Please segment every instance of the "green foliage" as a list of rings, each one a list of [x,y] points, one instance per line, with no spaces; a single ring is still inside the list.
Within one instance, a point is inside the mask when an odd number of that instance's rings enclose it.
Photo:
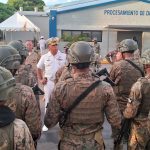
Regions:
[[[71,42],[84,41],[90,41],[90,38],[84,35],[77,35],[73,36],[66,34],[65,33],[62,37],[63,40],[66,41]]]
[[[16,10],[19,10],[20,7],[23,7],[23,10],[26,11],[34,11],[34,8],[37,7],[38,7],[39,12],[40,11],[43,11],[43,6],[45,6],[45,5],[44,1],[40,0],[8,0],[7,4],[14,7]]]
[[[16,10],[12,7],[6,4],[0,3],[0,24],[2,22],[12,15],[13,15]]]

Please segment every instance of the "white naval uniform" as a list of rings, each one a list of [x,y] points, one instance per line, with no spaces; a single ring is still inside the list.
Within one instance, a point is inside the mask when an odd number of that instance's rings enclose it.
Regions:
[[[48,102],[49,102],[50,97],[53,90],[54,86],[55,75],[59,68],[63,67],[65,65],[66,59],[66,54],[62,53],[58,50],[57,54],[54,56],[49,52],[46,54],[42,55],[40,60],[39,61],[37,65],[37,68],[42,69],[44,72],[44,77],[48,78],[47,79],[47,83],[45,86],[44,84],[45,100],[45,107],[46,107]]]

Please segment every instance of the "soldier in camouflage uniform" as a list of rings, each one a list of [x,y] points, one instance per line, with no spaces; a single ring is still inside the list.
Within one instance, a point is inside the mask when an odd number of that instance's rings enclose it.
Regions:
[[[27,41],[25,44],[29,52],[29,56],[27,56],[25,63],[27,66],[28,64],[32,65],[32,66],[34,73],[36,76],[37,78],[37,64],[39,61],[41,56],[39,55],[41,54],[37,53],[39,52],[33,49],[33,45],[32,41]]]
[[[0,67],[0,149],[3,150],[35,150],[33,140],[29,130],[24,121],[23,121],[19,119],[15,119],[15,115],[10,108],[4,105],[5,103],[9,98],[10,94],[12,91],[15,85],[15,80],[10,72],[6,69],[2,67]]]
[[[120,127],[121,119],[121,115],[119,111],[119,107],[118,107],[112,87],[108,84],[106,82],[100,81],[99,85],[84,98],[72,111],[69,115],[65,125],[61,128],[62,132],[59,149],[62,150],[82,150],[86,149],[91,150],[104,150],[104,144],[101,132],[102,132],[102,127],[104,120],[104,115],[105,113],[108,120],[110,124],[118,128]],[[59,116],[62,109],[68,108],[77,97],[84,91],[93,83],[100,79],[91,75],[91,72],[89,68],[93,53],[92,47],[86,42],[79,41],[71,45],[69,50],[68,59],[72,66],[72,78],[69,78],[64,81],[59,81],[56,85],[51,98],[47,110],[44,120],[45,125],[49,128],[51,128],[57,124],[59,120]]]
[[[7,100],[7,104],[15,113],[17,118],[21,119],[26,122],[27,126],[28,126],[34,141],[36,142],[39,138],[41,134],[41,116],[39,107],[32,90],[29,86],[23,85],[21,83],[17,83],[12,92],[12,94],[8,101]],[[13,48],[8,46],[0,46],[0,66],[2,66],[6,68],[12,72],[13,76],[15,76],[15,74],[20,65],[20,60],[21,58],[19,54],[16,49]]]
[[[116,56],[117,58],[120,54],[121,59],[120,57],[121,60],[114,63],[112,67],[110,72],[110,76],[111,80],[115,82],[116,86],[114,86],[114,91],[117,97],[117,99],[121,112],[123,112],[125,108],[127,103],[127,99],[129,96],[130,90],[132,85],[136,82],[138,78],[142,77],[142,75],[141,71],[144,71],[143,70],[143,65],[136,59],[134,59],[134,51],[137,50],[138,46],[136,42],[134,40],[130,39],[126,39],[121,42],[117,53]],[[132,62],[136,65],[142,70],[140,71],[140,70],[136,68],[128,62],[128,60]],[[118,57],[117,59],[119,59]]]
[[[16,82],[19,83],[23,83],[21,84],[26,85],[32,87],[37,83],[37,79],[31,64],[24,64],[25,61],[27,56],[28,56],[28,51],[26,47],[19,41],[12,41],[7,45],[11,46],[16,49],[19,53],[21,57],[21,64],[15,76]]]
[[[150,111],[150,49],[144,51],[141,58],[141,62],[143,63],[145,72],[146,72],[146,76],[141,78],[132,86],[127,106],[124,112],[124,116],[127,118],[133,118],[131,129],[131,132],[129,140],[128,149],[131,150],[145,150],[149,140],[150,140],[150,116],[148,116]],[[150,149],[150,147],[147,147],[147,150]]]
[[[96,36],[95,39],[94,37],[92,41],[95,43],[93,43],[93,47],[94,53],[98,54],[100,57],[100,49],[101,51],[100,45],[97,41],[97,40]]]

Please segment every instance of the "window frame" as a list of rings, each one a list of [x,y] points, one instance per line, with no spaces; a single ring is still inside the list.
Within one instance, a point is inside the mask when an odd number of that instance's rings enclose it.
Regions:
[[[92,42],[92,39],[95,37],[96,37],[98,42],[102,42],[102,37],[103,31],[101,30],[61,30],[61,37],[63,37],[64,32],[70,32],[71,34],[69,35],[73,36],[73,32],[81,32],[80,36],[81,35],[84,35],[84,32],[89,32],[90,34],[90,38],[89,36],[90,40],[89,42]],[[100,37],[99,37],[93,36],[93,33],[96,32],[98,33],[99,32]]]

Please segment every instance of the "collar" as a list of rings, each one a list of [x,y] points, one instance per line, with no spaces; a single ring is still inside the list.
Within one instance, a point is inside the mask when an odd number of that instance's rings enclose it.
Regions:
[[[91,77],[91,75],[90,71],[86,72],[82,72],[76,73],[73,75],[74,79],[81,78],[87,79],[87,78]]]
[[[50,56],[57,57],[60,53],[59,49],[56,54],[57,55],[52,55],[52,54],[49,50],[48,55]]]
[[[0,106],[0,128],[3,127],[4,127],[12,123],[15,119],[15,115],[11,109],[9,107],[5,106]]]

